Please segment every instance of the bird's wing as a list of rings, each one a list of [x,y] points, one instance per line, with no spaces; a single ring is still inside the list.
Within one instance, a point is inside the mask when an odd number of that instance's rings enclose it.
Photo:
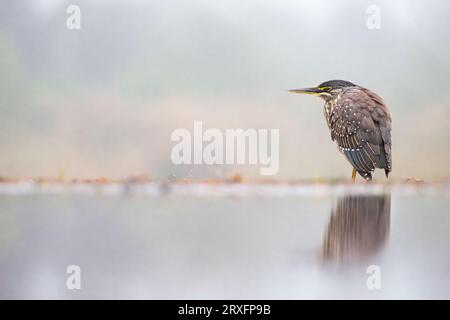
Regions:
[[[367,89],[364,89],[365,92],[373,104],[371,108],[371,115],[380,132],[381,137],[380,148],[380,155],[379,168],[384,168],[386,172],[386,176],[392,169],[392,159],[391,148],[392,144],[391,137],[391,126],[392,122],[390,113],[383,101],[379,96]]]
[[[330,125],[332,137],[337,143],[341,151],[358,172],[370,174],[376,167],[384,167],[381,162],[385,162],[384,155],[385,151],[380,148],[384,147],[384,143],[381,130],[380,130],[378,121],[382,118],[382,114],[376,115],[372,113],[378,113],[376,103],[366,94],[357,92],[357,94],[349,95],[352,98],[343,98],[340,104],[339,111],[332,115],[330,121]]]

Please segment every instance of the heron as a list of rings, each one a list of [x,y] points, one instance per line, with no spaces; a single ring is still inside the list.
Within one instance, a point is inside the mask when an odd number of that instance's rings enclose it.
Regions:
[[[318,96],[324,100],[324,115],[331,134],[331,139],[336,142],[339,150],[353,167],[352,176],[352,183],[356,178],[356,172],[367,181],[372,181],[372,173],[376,168],[384,169],[387,179],[392,169],[391,140],[391,130],[392,122],[390,113],[382,98],[371,90],[344,80],[330,80],[322,83],[316,87],[290,90],[290,92]]]

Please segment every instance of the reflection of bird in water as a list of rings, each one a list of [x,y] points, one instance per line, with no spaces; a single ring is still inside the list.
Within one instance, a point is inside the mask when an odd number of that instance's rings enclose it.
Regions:
[[[390,195],[368,196],[361,196],[349,195],[339,199],[336,207],[332,212],[325,236],[323,250],[325,260],[339,263],[348,263],[366,260],[381,250],[388,238],[390,222]]]
[[[343,153],[353,167],[352,180],[354,182],[357,172],[368,181],[372,179],[372,172],[377,168],[384,169],[387,177],[392,168],[391,145],[391,117],[389,111],[381,98],[376,94],[368,89],[343,80],[333,80],[325,82],[314,88],[294,89],[289,91],[296,93],[310,94],[320,97],[325,100],[324,113],[328,126],[331,132],[331,139],[337,143],[340,152]]]

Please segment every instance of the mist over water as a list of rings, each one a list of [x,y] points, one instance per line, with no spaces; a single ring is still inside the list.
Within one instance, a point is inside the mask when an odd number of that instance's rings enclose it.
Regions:
[[[66,28],[66,9],[70,1],[7,1],[0,3],[0,118],[1,138],[0,176],[56,176],[62,172],[66,177],[123,176],[138,173],[149,173],[152,178],[164,179],[173,174],[181,178],[225,177],[236,170],[249,177],[259,177],[258,168],[249,166],[174,166],[170,160],[170,134],[177,128],[192,129],[194,120],[202,120],[208,128],[255,128],[280,129],[280,170],[276,178],[285,179],[333,178],[351,175],[349,167],[331,140],[322,115],[322,102],[317,99],[287,94],[287,89],[314,85],[329,79],[345,79],[372,89],[383,97],[390,108],[393,119],[393,178],[445,179],[450,176],[449,148],[450,142],[449,22],[450,4],[445,1],[377,1],[381,11],[381,30],[369,30],[366,25],[368,1],[275,1],[262,3],[258,1],[224,1],[212,3],[204,0],[184,1],[76,1],[81,9],[81,30],[71,31]]]
[[[449,250],[450,150],[450,1],[376,1],[381,14],[381,29],[372,30],[367,27],[369,1],[232,0],[228,1],[189,0],[150,1],[88,0],[72,1],[44,0],[26,1],[2,0],[0,6],[0,299],[156,298],[161,299],[287,299],[314,298],[407,299],[450,298]],[[369,88],[383,97],[393,116],[393,171],[387,181],[381,169],[375,175],[375,183],[348,183],[352,168],[338,151],[323,118],[322,101],[314,97],[289,94],[288,89],[313,86],[330,79],[344,79]],[[278,175],[261,177],[262,160],[256,165],[176,165],[171,156],[173,132],[178,129],[193,135],[195,121],[201,121],[203,131],[219,128],[219,135],[230,129],[276,132],[279,142]],[[67,29],[67,6],[75,4],[81,9],[81,30]],[[67,266],[81,269],[81,290],[69,290]],[[381,270],[381,288],[373,290],[367,286],[370,270]]]

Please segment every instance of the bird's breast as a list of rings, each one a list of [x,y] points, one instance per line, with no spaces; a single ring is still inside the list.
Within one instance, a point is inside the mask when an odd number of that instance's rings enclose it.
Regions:
[[[333,100],[329,100],[331,101],[327,101],[324,106],[324,115],[328,126],[331,130],[333,115],[338,111],[336,107],[336,103],[333,102]]]

